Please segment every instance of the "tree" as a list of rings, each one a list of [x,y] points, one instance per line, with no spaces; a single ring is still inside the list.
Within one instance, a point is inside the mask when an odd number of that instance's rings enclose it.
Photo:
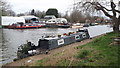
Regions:
[[[71,21],[70,15],[68,15],[68,11],[66,11],[65,15],[62,15],[61,13],[61,17],[67,19],[68,22],[72,22]]]
[[[49,8],[46,13],[46,15],[53,15],[58,18],[58,10],[54,8]]]
[[[11,5],[9,4],[4,0],[0,0],[0,16],[12,15],[16,14],[15,13],[15,12],[11,10]],[[14,13],[14,14],[13,14],[13,13]]]
[[[36,10],[32,9],[30,15],[35,15],[35,11]]]
[[[113,1],[113,0],[110,1],[110,5],[111,9],[109,9],[105,6],[103,6],[100,2],[96,1],[92,0],[94,1],[88,1],[83,3],[83,7],[87,8],[91,8],[89,7],[92,6],[92,8],[96,9],[98,11],[102,11],[105,15],[106,16],[110,18],[111,20],[112,18],[113,28],[114,33],[115,32],[119,32],[120,19],[120,15],[117,17],[117,13],[120,14],[120,11],[120,10],[118,10],[116,9],[116,5]],[[112,12],[112,14],[108,13],[111,12]],[[119,3],[120,5],[120,0]]]
[[[45,14],[45,11],[40,11],[38,10],[35,12],[37,17],[42,18],[44,18]]]
[[[71,22],[75,22],[75,23],[79,22],[83,22],[82,21],[84,17],[82,14],[79,10],[72,10],[74,11],[70,14]]]
[[[9,9],[10,10],[7,10],[6,14],[9,16],[15,16],[16,14],[13,10]]]

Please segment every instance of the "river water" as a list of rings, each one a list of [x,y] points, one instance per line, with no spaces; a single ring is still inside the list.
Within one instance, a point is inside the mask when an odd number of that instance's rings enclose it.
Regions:
[[[65,28],[42,28],[38,29],[26,29],[22,30],[14,29],[1,29],[0,38],[1,39],[0,42],[1,40],[0,45],[2,42],[2,46],[0,46],[0,52],[3,54],[0,54],[0,57],[3,57],[1,58],[0,59],[0,63],[5,64],[13,61],[13,59],[17,57],[17,54],[16,54],[18,46],[20,46],[22,44],[26,43],[27,40],[32,42],[36,45],[38,45],[38,41],[42,36],[46,34],[49,35],[56,35],[66,33],[73,31],[75,32],[77,29],[67,28],[63,29]],[[107,25],[96,25],[98,26],[93,26],[81,28],[82,29],[88,29],[90,36],[90,37],[94,37],[105,33],[111,32],[113,31],[112,28],[111,28]]]

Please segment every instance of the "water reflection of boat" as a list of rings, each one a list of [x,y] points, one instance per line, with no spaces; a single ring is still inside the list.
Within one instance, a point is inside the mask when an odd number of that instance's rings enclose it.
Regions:
[[[68,24],[46,24],[46,27],[53,28],[69,28],[71,26]]]

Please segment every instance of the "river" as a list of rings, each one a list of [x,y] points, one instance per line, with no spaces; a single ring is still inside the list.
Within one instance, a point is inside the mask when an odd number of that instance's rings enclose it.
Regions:
[[[1,40],[0,45],[2,42],[2,46],[0,46],[0,52],[3,54],[0,54],[0,57],[3,57],[1,58],[0,59],[0,63],[5,64],[13,61],[13,59],[17,57],[17,54],[16,54],[18,46],[20,46],[22,44],[26,43],[27,40],[32,42],[36,45],[38,45],[38,41],[42,36],[46,34],[49,35],[56,35],[70,32],[74,31],[74,32],[78,29],[67,28],[63,29],[65,28],[42,28],[38,29],[26,29],[22,30],[18,29],[1,29],[0,38],[1,39],[0,42]],[[94,37],[105,33],[111,32],[113,31],[112,28],[111,28],[107,25],[96,25],[98,26],[93,26],[81,28],[82,29],[88,29],[90,36],[90,37]]]

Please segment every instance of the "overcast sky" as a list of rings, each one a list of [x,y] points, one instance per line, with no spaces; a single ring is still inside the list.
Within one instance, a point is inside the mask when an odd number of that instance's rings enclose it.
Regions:
[[[14,11],[17,13],[22,13],[27,12],[33,9],[43,11],[48,11],[46,10],[50,8],[54,8],[58,9],[59,12],[64,13],[70,5],[74,3],[74,0],[7,0],[8,4],[9,2],[11,6],[12,5],[13,12]]]
[[[73,6],[71,6],[74,2],[75,1],[76,2],[80,0],[6,0],[9,4],[10,2],[10,4],[12,7],[13,11],[15,11],[18,15],[18,13],[22,13],[27,12],[33,9],[43,11],[48,11],[46,10],[50,8],[54,8],[58,9],[58,12],[65,13],[65,11],[69,10],[67,9]],[[114,2],[118,2],[118,0],[113,0]],[[111,0],[106,0],[109,1]]]

